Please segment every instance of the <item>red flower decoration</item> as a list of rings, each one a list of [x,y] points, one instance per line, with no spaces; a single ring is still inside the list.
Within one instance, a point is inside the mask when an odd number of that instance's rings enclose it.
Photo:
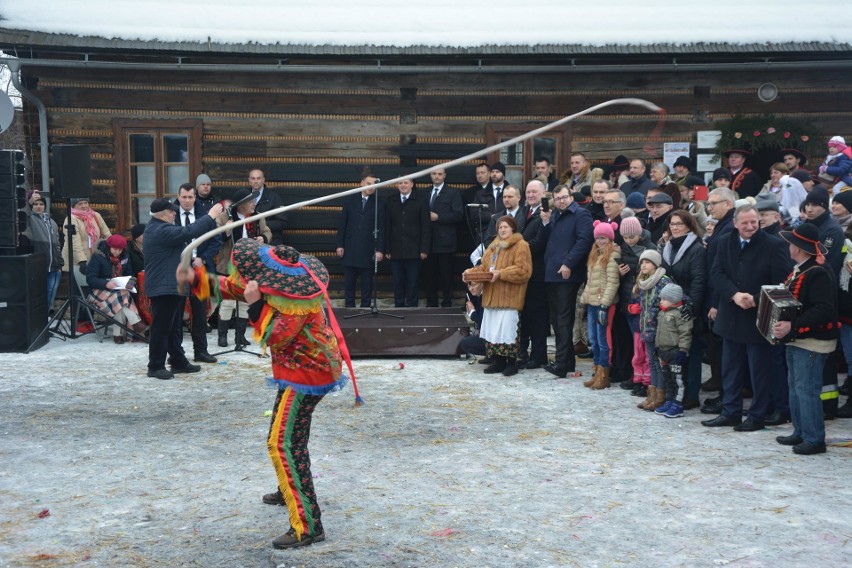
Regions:
[[[761,132],[756,130],[755,132],[754,130],[753,136],[755,137],[759,137],[761,133],[759,133]]]
[[[784,132],[783,136],[785,139],[789,139],[791,135],[792,134],[788,131]]]

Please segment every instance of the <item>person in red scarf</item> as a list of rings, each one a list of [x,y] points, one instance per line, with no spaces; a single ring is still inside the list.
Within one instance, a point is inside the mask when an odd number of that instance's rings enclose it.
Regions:
[[[255,331],[254,337],[270,349],[272,361],[271,383],[277,390],[267,442],[270,457],[277,475],[278,490],[263,496],[264,504],[287,506],[291,530],[273,540],[273,548],[282,549],[304,546],[325,540],[320,510],[313,485],[308,448],[312,413],[325,394],[342,389],[351,376],[357,405],[361,403],[345,343],[327,297],[328,271],[321,261],[285,245],[271,247],[257,240],[244,238],[234,244],[228,276],[207,275],[205,267],[177,268],[178,283],[192,283],[192,292],[201,300],[211,297],[238,299],[248,304],[248,314]],[[322,306],[324,297],[329,307],[327,319]],[[349,368],[349,377],[343,374],[343,359]]]
[[[133,288],[133,279],[124,287],[119,285],[114,279],[123,276],[132,276],[132,270],[126,250],[128,241],[120,235],[112,235],[107,239],[99,242],[88,264],[86,272],[87,284],[92,289],[86,300],[112,317],[120,324],[129,326],[136,333],[143,334],[148,328],[141,320],[128,288]],[[119,344],[126,342],[121,326],[113,325],[114,343]]]
[[[64,263],[62,270],[66,273],[69,269],[68,246],[73,246],[74,269],[75,279],[80,287],[86,286],[86,266],[95,250],[98,242],[111,236],[110,231],[100,214],[91,209],[87,198],[72,200],[71,223],[74,230],[73,236],[69,239],[67,226],[62,227],[64,244],[62,252]]]

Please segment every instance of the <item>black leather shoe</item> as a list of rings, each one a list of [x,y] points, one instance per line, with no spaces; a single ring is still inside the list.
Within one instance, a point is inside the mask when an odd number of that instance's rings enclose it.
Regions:
[[[701,413],[706,414],[721,414],[723,407],[723,403],[720,396],[713,399],[707,399],[704,406],[700,410]]]
[[[193,360],[196,362],[212,363],[216,363],[218,360],[207,352],[200,352],[195,354]]]
[[[153,378],[164,380],[171,380],[174,376],[172,372],[164,368],[165,369],[151,370],[147,370],[147,376]]]
[[[772,426],[781,425],[790,422],[790,418],[789,414],[783,413],[779,411],[775,411],[767,416],[763,421],[766,426]]]
[[[199,365],[195,365],[191,363],[188,363],[184,366],[180,367],[176,367],[172,366],[171,371],[176,374],[183,374],[196,373],[201,371],[201,367]]]
[[[543,369],[559,378],[565,378],[567,374],[567,370],[561,369],[563,368],[557,367],[553,362],[543,366]]]
[[[776,440],[779,444],[789,446],[795,446],[802,443],[803,439],[799,436],[793,435],[787,436],[780,436],[776,437]]]
[[[803,441],[799,444],[793,446],[793,452],[800,455],[808,455],[821,454],[826,452],[826,447],[825,443],[815,444]]]
[[[684,410],[689,410],[701,407],[700,406],[700,403],[697,399],[685,398],[680,402]]]
[[[702,383],[700,387],[701,391],[706,392],[715,392],[721,390],[721,382],[717,379],[710,378],[706,381]]]
[[[852,418],[852,397],[849,397],[844,405],[838,408],[836,415],[837,418]]]
[[[647,387],[643,384],[640,383],[635,386],[631,393],[632,396],[643,397],[647,397],[648,391]]]
[[[634,389],[636,385],[637,384],[630,381],[625,380],[620,382],[620,388],[626,390],[634,390]]]
[[[584,359],[592,359],[594,354],[590,351],[586,351],[585,353],[581,353],[576,355],[577,358]]]
[[[519,368],[530,369],[538,369],[542,367],[541,363],[535,360],[531,359],[529,359],[523,366],[519,365]]]
[[[494,362],[493,361],[492,359],[488,357],[484,357],[478,361],[479,364],[490,365]]]
[[[762,430],[764,429],[764,423],[759,421],[754,420],[748,417],[745,421],[735,426],[734,426],[733,430],[739,432],[750,432]]]
[[[728,427],[740,425],[742,421],[740,417],[730,417],[720,414],[719,416],[711,420],[706,420],[701,422],[702,425],[708,427]]]

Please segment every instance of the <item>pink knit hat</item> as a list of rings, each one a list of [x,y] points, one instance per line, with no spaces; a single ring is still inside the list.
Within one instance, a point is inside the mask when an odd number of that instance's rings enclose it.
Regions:
[[[613,222],[608,223],[597,220],[593,223],[594,229],[594,237],[596,238],[602,236],[612,241],[615,237],[614,231],[618,226],[618,224]]]
[[[841,151],[846,148],[846,144],[844,138],[840,136],[834,136],[829,140],[828,145],[830,147],[838,147]]]
[[[643,231],[640,220],[634,216],[632,217],[623,218],[620,225],[620,234],[624,237],[628,237],[641,236]]]

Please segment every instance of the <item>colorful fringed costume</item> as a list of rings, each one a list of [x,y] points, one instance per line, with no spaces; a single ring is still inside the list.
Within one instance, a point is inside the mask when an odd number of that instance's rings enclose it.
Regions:
[[[197,269],[193,291],[200,299],[208,296],[244,301],[243,293],[248,282],[257,281],[263,299],[250,305],[249,316],[255,330],[254,337],[271,352],[273,375],[269,381],[278,388],[267,444],[278,479],[278,486],[289,512],[291,526],[297,540],[320,537],[324,533],[320,518],[321,514],[313,488],[308,445],[312,412],[327,392],[341,389],[349,379],[342,372],[342,353],[352,374],[348,354],[330,308],[331,327],[327,321],[321,305],[329,277],[325,266],[318,260],[286,246],[270,247],[252,239],[242,239],[235,244],[229,276],[207,276],[203,269]]]

